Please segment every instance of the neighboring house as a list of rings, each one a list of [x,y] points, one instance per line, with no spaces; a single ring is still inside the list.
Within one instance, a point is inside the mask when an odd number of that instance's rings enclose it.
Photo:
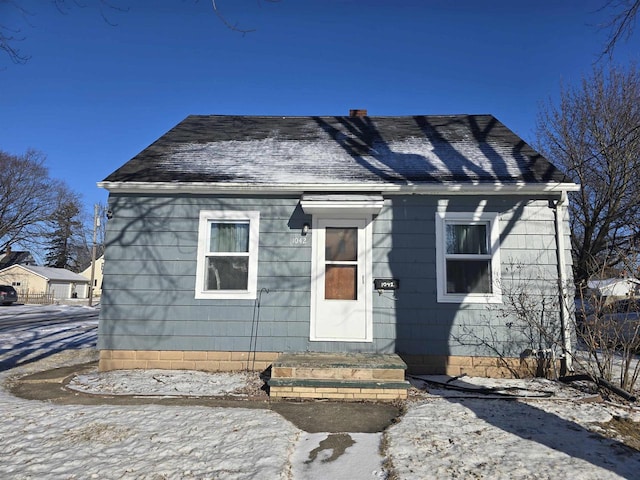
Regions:
[[[20,296],[25,296],[28,294],[39,294],[46,293],[53,294],[54,299],[59,300],[63,300],[73,298],[86,298],[88,295],[88,285],[89,281],[84,277],[80,275],[64,269],[48,267],[24,265],[13,265],[0,271],[0,284],[5,284],[14,286]]]
[[[345,117],[190,116],[98,184],[109,191],[109,220],[99,327],[100,369],[166,367],[210,370],[264,367],[284,352],[398,353],[413,372],[506,375],[532,347],[497,309],[506,308],[502,289],[513,287],[510,266],[518,263],[526,280],[553,287],[572,284],[567,194],[580,188],[492,115],[453,115],[449,116]],[[565,335],[564,348],[571,348],[567,308],[560,307],[544,314],[558,319],[558,335]]]
[[[13,251],[9,249],[0,255],[0,270],[16,264],[21,265],[36,265],[36,261],[30,253],[26,251]]]
[[[591,293],[597,296],[608,297],[617,297],[636,296],[640,295],[640,280],[633,278],[609,278],[611,279],[590,280],[587,285]]]
[[[104,254],[95,260],[94,274],[94,281],[93,296],[101,296],[102,292],[103,273],[104,267]],[[91,280],[92,270],[91,264],[88,268],[79,273],[84,277],[89,280],[89,284]],[[87,296],[90,294],[87,292]]]

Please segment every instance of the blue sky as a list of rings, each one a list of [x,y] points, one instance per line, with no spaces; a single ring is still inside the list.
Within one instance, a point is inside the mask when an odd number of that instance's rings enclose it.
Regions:
[[[228,30],[214,14],[209,0],[109,0],[112,4],[129,9],[123,13],[100,6],[99,0],[86,0],[62,13],[46,0],[20,0],[29,14],[25,17],[7,3],[0,3],[1,22],[19,28],[24,39],[16,45],[32,58],[24,65],[13,65],[7,57],[0,55],[0,148],[17,155],[32,147],[45,153],[52,177],[63,179],[82,195],[89,211],[93,203],[106,200],[108,193],[95,185],[189,114],[346,115],[350,108],[365,108],[372,115],[491,113],[526,140],[533,141],[540,103],[557,98],[561,82],[573,85],[590,72],[607,36],[596,28],[611,12],[599,10],[606,0],[477,1],[473,0],[280,0],[216,0],[229,21],[257,31],[244,35]],[[614,61],[621,65],[640,59],[640,32],[617,48]]]

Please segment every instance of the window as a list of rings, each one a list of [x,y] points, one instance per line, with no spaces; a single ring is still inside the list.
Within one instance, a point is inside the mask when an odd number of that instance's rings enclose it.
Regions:
[[[195,298],[256,299],[257,285],[259,212],[227,211],[200,211]]]
[[[436,237],[438,302],[465,303],[482,302],[501,303],[501,293],[499,283],[500,268],[499,253],[499,231],[496,213],[449,213],[439,212],[436,216]]]

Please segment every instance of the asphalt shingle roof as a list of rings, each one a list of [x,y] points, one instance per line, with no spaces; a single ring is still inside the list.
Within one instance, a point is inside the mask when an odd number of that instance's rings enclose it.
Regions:
[[[378,184],[481,183],[532,183],[571,182],[565,175],[493,116],[489,115],[410,116],[392,117],[289,117],[191,115],[106,178],[104,182],[175,182],[238,183],[257,185],[292,183],[316,185],[350,183]]]
[[[15,251],[8,253],[0,259],[0,269],[3,269],[12,265],[17,264],[29,264],[34,263],[34,260],[30,253],[26,251]]]

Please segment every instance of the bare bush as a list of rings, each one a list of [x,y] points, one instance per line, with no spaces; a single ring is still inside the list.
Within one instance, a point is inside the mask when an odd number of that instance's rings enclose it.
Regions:
[[[466,346],[473,346],[482,351],[498,357],[503,365],[516,378],[523,376],[534,376],[557,379],[561,374],[560,364],[565,358],[561,312],[561,297],[563,290],[559,288],[557,279],[543,272],[540,268],[512,261],[504,267],[501,284],[502,296],[502,304],[489,304],[483,319],[483,337],[476,332],[477,326],[462,328],[463,333],[455,339]],[[520,364],[514,367],[513,358],[520,358]]]
[[[577,333],[584,353],[582,358],[577,354],[578,363],[583,371],[596,378],[601,378],[629,392],[634,390],[640,371],[640,363],[637,356],[640,349],[640,298],[632,296],[622,300],[599,295],[595,292],[585,289],[580,292],[576,310],[577,326]]]

